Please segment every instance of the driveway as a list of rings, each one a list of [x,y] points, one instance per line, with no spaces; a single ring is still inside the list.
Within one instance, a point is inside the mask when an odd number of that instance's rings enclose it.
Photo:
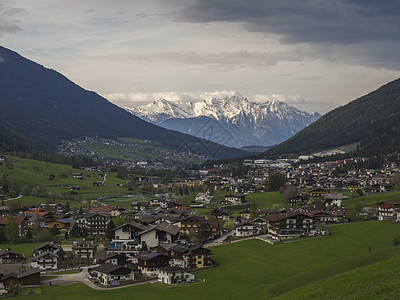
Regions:
[[[153,283],[157,282],[157,280],[153,280],[144,282],[135,283],[133,284],[110,288],[98,286],[89,280],[88,267],[81,267],[82,271],[78,273],[70,274],[57,275],[57,277],[43,281],[44,284],[59,285],[65,285],[77,283],[81,282],[96,290],[108,290],[124,288],[142,284]],[[94,266],[90,266],[90,268],[96,267]]]

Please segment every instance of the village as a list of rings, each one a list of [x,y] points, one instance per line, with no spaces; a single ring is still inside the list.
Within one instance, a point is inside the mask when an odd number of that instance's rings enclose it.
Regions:
[[[400,201],[377,201],[374,205],[350,207],[346,204],[364,195],[381,195],[396,190],[400,171],[395,161],[385,161],[379,169],[359,167],[367,162],[368,158],[357,157],[334,161],[315,162],[282,160],[245,160],[239,165],[217,165],[210,169],[186,170],[186,176],[167,182],[158,176],[137,176],[118,186],[126,191],[125,199],[130,200],[130,196],[146,186],[146,192],[151,191],[155,194],[146,201],[131,201],[129,206],[111,205],[104,201],[113,197],[104,197],[70,207],[71,200],[50,203],[45,199],[38,205],[15,207],[10,205],[20,197],[10,198],[10,190],[4,183],[0,190],[0,235],[1,241],[17,245],[37,241],[29,257],[10,248],[0,249],[0,283],[2,288],[14,291],[16,286],[37,286],[45,284],[61,284],[57,279],[43,279],[45,274],[77,268],[86,275],[72,277],[61,283],[76,282],[76,278],[93,288],[106,288],[155,281],[169,285],[196,282],[196,277],[193,271],[206,268],[218,268],[219,262],[213,260],[213,246],[254,238],[270,244],[319,236],[329,236],[332,225],[364,220],[400,222]],[[84,171],[99,174],[102,179],[93,182],[93,188],[106,186],[108,170],[104,167],[89,167],[71,174],[74,180],[80,181],[95,180],[86,176]],[[77,185],[61,187],[69,191],[68,197],[80,195],[81,187]],[[269,200],[271,192],[280,197],[281,201]],[[260,200],[269,202],[269,207],[257,205]],[[1,156],[1,163],[6,165],[8,157]],[[55,181],[56,175],[47,177],[49,182]]]

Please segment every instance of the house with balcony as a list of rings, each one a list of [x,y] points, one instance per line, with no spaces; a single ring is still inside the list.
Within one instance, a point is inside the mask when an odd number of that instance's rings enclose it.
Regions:
[[[93,258],[94,250],[95,250],[95,246],[93,241],[74,241],[72,245],[72,249],[75,254],[81,259],[88,259]]]
[[[289,213],[272,214],[267,217],[268,225],[268,235],[273,238],[279,240],[298,237],[306,235],[316,235],[316,219],[304,213],[298,212],[287,212]]]
[[[162,267],[157,269],[157,272],[158,282],[167,284],[171,285],[174,284],[178,284],[194,282],[195,280],[195,275],[189,273],[184,269],[174,266],[169,266],[167,267]]]
[[[89,279],[95,282],[97,282],[103,285],[120,285],[121,282],[130,281],[134,281],[134,271],[126,267],[118,265],[108,264],[102,264],[101,266],[93,268],[88,270],[89,272]]]
[[[95,235],[97,234],[104,235],[106,231],[106,229],[108,225],[111,221],[111,216],[109,213],[93,212],[94,213],[89,213],[77,218],[76,223],[79,227],[84,228],[86,229],[89,235]]]

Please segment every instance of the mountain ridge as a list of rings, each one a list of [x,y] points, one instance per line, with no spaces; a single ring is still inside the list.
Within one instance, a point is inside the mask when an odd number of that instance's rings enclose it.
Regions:
[[[272,157],[290,153],[295,154],[311,154],[318,151],[346,146],[346,145],[357,144],[356,151],[370,151],[385,152],[400,148],[400,79],[396,79],[363,96],[356,99],[327,113],[318,120],[289,139],[264,153],[261,155]]]
[[[224,147],[220,145],[191,137],[191,136],[168,130],[141,120],[92,91],[85,90],[55,70],[49,69],[26,58],[11,50],[0,46],[0,126],[7,128],[17,136],[21,136],[33,142],[34,147],[54,150],[56,145],[63,139],[87,136],[114,137],[131,137],[156,141],[171,149],[180,150],[184,148],[202,154],[211,154],[217,157],[238,156],[243,155],[243,151]],[[7,140],[3,135],[2,140]]]
[[[318,113],[311,114],[299,110],[282,102],[274,100],[261,103],[249,101],[247,98],[237,94],[231,97],[217,98],[213,98],[195,102],[179,101],[169,101],[162,98],[152,102],[147,105],[134,108],[126,108],[126,110],[143,119],[166,128],[190,134],[199,137],[204,133],[198,128],[203,128],[205,123],[210,124],[218,130],[224,132],[224,138],[222,144],[235,147],[242,147],[252,145],[269,146],[277,144],[288,138],[320,117]]]

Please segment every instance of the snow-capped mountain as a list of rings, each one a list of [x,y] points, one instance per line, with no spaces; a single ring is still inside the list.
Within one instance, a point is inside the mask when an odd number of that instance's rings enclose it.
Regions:
[[[131,113],[145,120],[163,127],[186,133],[232,147],[240,147],[253,145],[266,146],[277,144],[287,139],[322,116],[317,113],[311,114],[297,109],[279,101],[267,101],[263,103],[250,102],[247,98],[236,95],[231,97],[215,98],[197,102],[175,102],[162,99],[157,100],[147,105],[133,108],[125,108]]]

